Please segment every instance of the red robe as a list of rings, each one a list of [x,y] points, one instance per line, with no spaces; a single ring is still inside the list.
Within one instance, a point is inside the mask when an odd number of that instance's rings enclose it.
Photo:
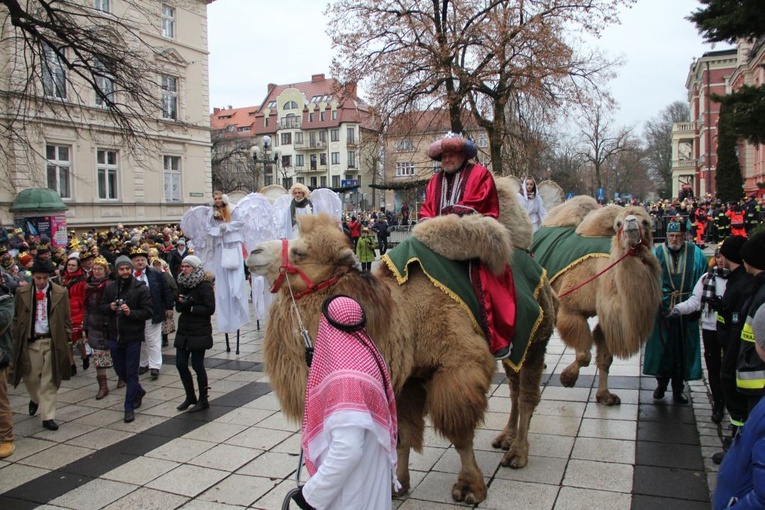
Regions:
[[[456,214],[460,215],[477,213],[497,219],[499,214],[499,200],[493,176],[487,169],[479,164],[469,164],[454,174],[452,189],[449,189],[447,174],[442,170],[435,174],[427,185],[425,201],[422,203],[419,215],[420,220],[446,214]],[[480,320],[490,344],[491,353],[496,353],[510,344],[515,330],[516,300],[514,283],[509,263],[501,275],[494,275],[477,259],[471,262],[471,278],[479,301],[482,305],[483,316]]]

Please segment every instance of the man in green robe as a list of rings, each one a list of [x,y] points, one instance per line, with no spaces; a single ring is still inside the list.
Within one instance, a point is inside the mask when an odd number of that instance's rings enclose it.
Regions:
[[[655,318],[654,327],[646,347],[643,370],[643,374],[656,376],[658,385],[652,396],[657,400],[662,399],[671,380],[674,401],[685,404],[689,401],[684,394],[684,380],[701,380],[700,333],[698,319],[690,316],[670,316],[670,312],[676,304],[687,299],[693,288],[707,268],[707,259],[701,250],[694,244],[686,241],[686,225],[682,222],[673,222],[668,225],[666,242],[654,248],[654,254],[662,265],[662,304]]]

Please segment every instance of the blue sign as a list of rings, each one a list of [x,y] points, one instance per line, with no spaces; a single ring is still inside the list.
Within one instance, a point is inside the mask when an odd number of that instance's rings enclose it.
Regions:
[[[602,188],[598,188],[597,194],[597,198],[601,200],[604,199],[604,189]]]
[[[341,180],[341,187],[358,187],[359,185],[357,180]]]
[[[575,195],[574,193],[566,193],[565,199],[568,200],[572,199]]]

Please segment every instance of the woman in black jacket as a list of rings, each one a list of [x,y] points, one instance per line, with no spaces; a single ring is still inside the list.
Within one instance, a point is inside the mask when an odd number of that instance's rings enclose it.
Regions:
[[[182,412],[190,407],[189,412],[195,412],[209,408],[208,397],[208,381],[204,363],[205,351],[213,346],[211,318],[215,311],[215,297],[212,283],[206,276],[201,260],[192,254],[183,259],[177,280],[179,292],[175,308],[180,314],[174,344],[176,351],[176,365],[186,393],[186,399],[176,408]],[[192,377],[188,367],[189,357],[197,378],[199,389],[199,400],[196,396]]]

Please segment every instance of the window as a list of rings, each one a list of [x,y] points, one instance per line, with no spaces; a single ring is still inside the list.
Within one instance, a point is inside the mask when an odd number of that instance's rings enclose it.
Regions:
[[[482,133],[478,135],[478,141],[477,145],[482,148],[484,148],[488,146],[488,139],[487,135]]]
[[[338,142],[339,140],[339,129],[332,129],[330,132],[330,138],[332,142]]]
[[[293,181],[292,177],[286,178],[288,177],[284,177],[282,180],[282,186],[287,189],[289,190],[292,186],[293,185]]]
[[[326,112],[322,111],[320,113],[320,120],[321,122],[325,121],[325,113]]]
[[[299,154],[295,156],[295,163],[296,167],[300,168],[304,167],[305,163],[304,162],[304,155],[300,154]]]
[[[415,165],[411,162],[397,162],[396,165],[396,177],[406,177],[415,175]]]
[[[396,146],[399,151],[410,151],[414,149],[414,145],[411,139],[403,139],[398,142]]]
[[[292,144],[292,133],[287,132],[289,133],[281,133],[281,144],[284,145],[288,145]]]
[[[276,108],[277,105],[277,101],[276,100],[272,100],[267,104],[267,108],[271,109]]]
[[[273,176],[269,174],[268,175],[264,175],[264,186],[269,186],[273,184]]]
[[[117,150],[103,150],[99,149],[97,152],[97,176],[98,198],[104,200],[114,200],[118,198],[118,184]]]
[[[300,127],[298,117],[294,114],[289,114],[284,117],[282,117],[281,122],[281,126],[283,129],[298,128]]]
[[[339,188],[341,184],[340,177],[339,175],[336,175],[332,176],[332,187],[335,188]]]
[[[290,155],[283,155],[281,159],[283,167],[288,168],[292,166],[292,156]]]
[[[312,112],[309,113],[309,118],[308,120],[309,122],[313,122],[314,120],[314,113]]]
[[[356,168],[356,153],[353,151],[349,151],[348,154],[348,168]]]
[[[331,155],[331,163],[334,165],[340,164],[340,156],[339,152],[332,152]]]
[[[317,103],[321,102],[324,96],[320,95],[316,95],[312,97],[310,101],[312,103]]]
[[[319,131],[319,141],[323,143],[321,144],[326,144],[327,140],[327,135],[326,131],[322,130],[323,131]]]
[[[337,120],[337,110],[332,110],[331,115],[331,119],[333,120]]]
[[[46,44],[44,47],[44,54],[42,74],[44,95],[59,99],[66,99],[67,95],[66,84],[66,73],[61,58],[54,47]]]
[[[327,185],[327,177],[325,176],[321,176],[320,179],[320,186],[322,187],[326,187]]]
[[[110,10],[110,6],[111,0],[95,0],[94,3],[94,8],[99,11],[101,11],[107,13],[111,12]]]
[[[95,95],[95,104],[99,107],[107,107],[109,103],[114,103],[114,81],[106,66],[101,61],[96,61],[93,66],[94,70],[94,78],[96,86]]]
[[[322,166],[326,166],[327,164],[327,157],[326,153],[323,153],[323,152],[319,154],[320,158],[319,159],[319,164]]]
[[[47,183],[49,188],[57,192],[63,198],[72,198],[71,187],[71,151],[69,146],[51,145],[46,145],[47,173]]]
[[[304,141],[304,136],[302,132],[296,132],[295,135],[295,144],[298,145],[303,145]]]
[[[310,187],[312,188],[316,188],[317,186],[317,176],[316,178],[315,176],[310,178]]]
[[[310,157],[310,170],[316,170],[317,168],[317,155],[315,154],[311,154]]]
[[[165,4],[162,4],[161,9],[162,32],[162,36],[167,38],[174,39],[176,34],[175,21],[175,9]]]
[[[355,129],[353,128],[348,128],[347,131],[347,143],[350,144],[355,144]]]
[[[298,177],[296,177],[296,182],[301,184],[305,184],[305,178],[300,176]]]
[[[181,158],[178,156],[170,156],[166,155],[163,157],[164,161],[163,167],[164,169],[164,195],[165,201],[172,202],[177,202],[181,201]]]
[[[240,126],[242,127],[238,127],[237,130],[239,132],[249,132],[250,130],[250,126]]]
[[[165,75],[161,75],[162,102],[162,118],[164,119],[177,120],[178,116],[178,78]]]
[[[293,109],[297,109],[298,107],[297,103],[294,101],[288,101],[287,103],[286,101],[283,107],[284,110]]]

